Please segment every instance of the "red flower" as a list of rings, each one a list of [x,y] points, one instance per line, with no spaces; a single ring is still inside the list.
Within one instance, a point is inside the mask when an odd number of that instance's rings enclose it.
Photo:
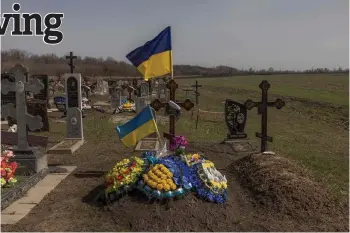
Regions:
[[[7,162],[3,159],[1,162],[1,167],[3,168],[7,167]]]
[[[2,167],[1,173],[1,177],[5,177],[6,176],[6,172]]]
[[[14,171],[18,168],[18,164],[16,162],[12,162],[10,165],[12,172],[16,172]]]
[[[117,180],[121,180],[125,177],[123,175],[119,175],[117,178]]]

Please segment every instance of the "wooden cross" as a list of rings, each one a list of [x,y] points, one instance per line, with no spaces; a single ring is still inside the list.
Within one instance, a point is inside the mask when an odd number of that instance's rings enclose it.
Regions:
[[[35,94],[37,94],[44,88],[44,84],[37,79],[32,79],[28,82],[25,81],[26,77],[25,75],[29,70],[21,64],[16,64],[11,70],[15,78],[15,82],[11,82],[6,79],[1,81],[1,92],[6,95],[8,92],[12,91],[16,92],[16,108],[12,103],[1,106],[1,113],[2,117],[6,118],[9,116],[15,118],[17,121],[17,149],[23,151],[28,151],[28,138],[27,125],[31,131],[43,128],[42,120],[40,116],[33,116],[27,113],[27,109],[25,92],[29,91]]]
[[[183,102],[175,102],[175,92],[178,87],[178,84],[173,80],[175,79],[171,79],[167,84],[167,87],[170,91],[170,100],[174,102],[181,107],[188,111],[194,107],[194,105],[191,101],[190,99],[187,99]],[[169,128],[169,133],[163,133],[163,136],[169,140],[170,144],[172,143],[173,138],[175,135],[175,116],[170,114],[169,119],[170,117]],[[155,111],[159,111],[161,108],[165,108],[168,104],[169,103],[164,103],[159,100],[160,99],[155,99],[150,105]]]
[[[258,109],[258,114],[262,116],[261,119],[261,133],[256,132],[256,137],[261,138],[261,152],[265,152],[267,149],[267,141],[272,142],[273,138],[267,135],[267,111],[268,107],[277,107],[275,108],[280,109],[285,106],[285,102],[281,99],[277,98],[275,102],[268,102],[268,89],[270,88],[270,84],[265,80],[263,80],[259,86],[262,91],[262,95],[261,102],[253,102],[252,100],[248,99],[244,104],[247,109],[250,110],[255,107],[259,108]]]
[[[195,87],[196,102],[196,105],[198,105],[199,101],[200,92],[199,94],[198,89],[200,87],[202,87],[202,85],[198,85],[198,81],[196,79],[196,84],[191,86],[191,87]]]
[[[70,55],[65,57],[67,58],[65,59],[69,59],[69,63],[68,64],[70,67],[70,72],[73,73],[74,73],[74,71],[75,67],[73,62],[75,61],[73,60],[77,58],[77,56],[73,56],[73,52],[70,52]]]

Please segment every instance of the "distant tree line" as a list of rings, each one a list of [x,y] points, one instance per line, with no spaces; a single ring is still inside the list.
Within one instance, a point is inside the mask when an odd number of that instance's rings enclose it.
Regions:
[[[33,54],[23,50],[13,49],[1,51],[2,72],[4,72],[18,62],[23,64],[29,68],[31,74],[46,74],[54,76],[59,76],[65,73],[69,72],[69,67],[65,56],[60,57],[54,54],[47,54],[41,55]],[[349,69],[337,68],[332,69],[322,68],[318,68],[303,70],[276,70],[271,67],[267,69],[255,70],[251,68],[249,69],[238,69],[227,66],[219,66],[212,68],[188,65],[174,65],[174,76],[193,76],[191,75],[218,77],[221,76],[248,75],[262,75],[285,74],[311,74],[334,73],[349,73]],[[123,61],[117,61],[111,57],[104,58],[86,57],[79,57],[75,60],[76,72],[82,73],[85,76],[115,76],[136,77],[141,76],[134,66]]]

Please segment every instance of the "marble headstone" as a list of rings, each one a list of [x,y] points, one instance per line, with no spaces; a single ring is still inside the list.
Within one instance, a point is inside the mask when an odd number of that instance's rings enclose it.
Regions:
[[[118,108],[121,104],[121,88],[115,87],[111,93],[111,104],[112,108]]]
[[[69,108],[67,112],[67,131],[66,138],[73,139],[83,139],[83,130],[82,113],[80,109],[76,108]]]
[[[141,112],[147,105],[147,98],[145,97],[137,97],[136,100],[135,106],[136,108],[136,112],[137,114]]]

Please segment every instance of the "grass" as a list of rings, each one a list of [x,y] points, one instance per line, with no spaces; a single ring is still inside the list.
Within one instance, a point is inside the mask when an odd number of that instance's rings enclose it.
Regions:
[[[204,86],[200,89],[200,108],[207,111],[224,112],[224,102],[227,98],[243,102],[248,99],[258,101],[261,97],[261,91],[258,86],[263,79],[269,80],[271,86],[269,93],[269,100],[273,101],[278,97],[283,97],[286,102],[286,106],[280,110],[273,108],[268,108],[268,135],[273,137],[273,142],[268,144],[268,149],[276,152],[281,155],[292,159],[312,172],[317,179],[325,183],[328,188],[341,200],[347,200],[349,179],[348,172],[349,168],[348,145],[349,141],[348,122],[349,117],[348,110],[348,75],[320,75],[285,75],[263,76],[241,76],[216,79],[198,79],[199,84]],[[222,113],[201,113],[197,130],[195,126],[196,112],[192,118],[191,111],[183,114],[176,124],[176,134],[185,135],[189,141],[207,140],[222,141],[228,132]],[[100,148],[106,140],[112,145],[118,140],[115,131],[116,124],[109,121],[110,115],[97,113],[88,113],[88,117],[84,119],[84,136],[88,139],[84,147],[88,144],[95,148],[86,149],[86,154],[95,151],[97,158],[104,153],[119,153],[118,149]],[[255,132],[260,132],[260,117],[257,113],[257,108],[248,112],[248,118],[245,131],[254,144],[259,147],[259,139],[255,137]],[[51,123],[50,141],[59,141],[64,138],[65,127],[60,123]],[[179,79],[178,82],[180,89],[195,83],[195,79]],[[176,96],[178,100],[184,99],[184,93],[178,89]],[[159,125],[160,131],[168,131],[168,125]],[[96,96],[97,100],[103,100],[101,96]],[[97,166],[107,161],[101,161]],[[194,102],[194,96],[190,97]]]
[[[271,85],[269,92],[269,100],[273,101],[278,97],[282,96],[286,102],[285,108],[278,110],[274,108],[268,108],[268,135],[273,136],[274,141],[268,145],[269,149],[277,152],[281,155],[291,158],[307,168],[314,174],[316,178],[324,182],[333,193],[341,199],[346,199],[348,194],[349,175],[348,177],[349,161],[348,152],[349,134],[348,130],[349,86],[347,75],[325,75],[289,75],[259,76],[241,76],[218,79],[199,79],[199,84],[204,86],[200,89],[200,108],[208,111],[223,112],[225,99],[232,99],[244,103],[248,98],[258,102],[261,97],[261,91],[258,86],[263,79],[268,80]],[[195,118],[186,117],[181,119],[177,125],[177,132],[188,136],[190,140],[203,140],[207,139],[222,140],[228,131],[221,114],[206,114],[205,118],[216,118],[214,122],[207,120],[200,121],[196,131],[195,126]],[[260,132],[260,117],[257,113],[257,108],[248,112],[248,118],[246,126],[246,132],[255,145],[259,147],[259,139],[255,137],[255,132]],[[181,86],[193,85],[196,80],[177,80]],[[179,90],[178,99],[184,98],[183,94]]]

